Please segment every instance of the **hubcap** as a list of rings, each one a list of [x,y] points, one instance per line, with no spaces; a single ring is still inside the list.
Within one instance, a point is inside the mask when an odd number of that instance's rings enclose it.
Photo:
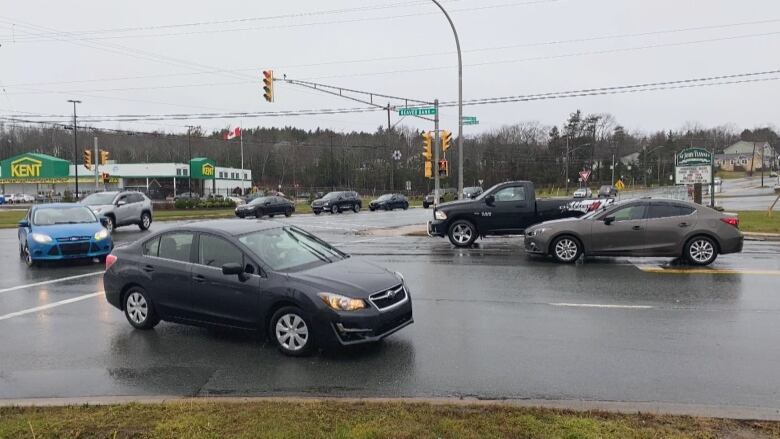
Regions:
[[[137,292],[133,292],[128,297],[126,305],[127,313],[128,315],[134,323],[139,324],[143,323],[146,319],[148,314],[148,305],[143,295]]]
[[[566,238],[560,240],[556,243],[555,250],[556,256],[560,259],[566,261],[571,261],[577,254],[578,249],[577,245],[573,240]]]
[[[284,314],[277,322],[275,329],[277,340],[282,347],[291,351],[297,351],[301,349],[307,344],[308,338],[308,329],[304,320],[299,316],[295,314]]]
[[[333,207],[332,205],[331,212],[333,213],[337,213],[338,209],[338,208],[335,204]]]
[[[701,263],[709,261],[712,257],[714,253],[714,249],[712,245],[709,241],[705,240],[697,240],[692,243],[690,247],[689,253],[691,258],[696,262]]]
[[[114,227],[114,225],[113,220],[109,217],[107,218],[107,222],[106,229],[110,232],[112,232]]]
[[[150,226],[150,218],[148,215],[144,215],[142,220],[143,224],[144,227],[147,228]]]
[[[464,224],[459,224],[454,227],[453,232],[453,237],[455,241],[461,244],[465,244],[471,239],[472,235],[472,231],[470,227]]]
[[[29,265],[33,264],[32,263],[32,258],[31,253],[29,249],[29,247],[25,246],[24,249],[24,254],[25,262]]]

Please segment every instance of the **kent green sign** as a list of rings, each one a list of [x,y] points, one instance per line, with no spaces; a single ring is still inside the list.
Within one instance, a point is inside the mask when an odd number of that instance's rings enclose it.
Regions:
[[[712,155],[710,151],[702,148],[688,148],[677,153],[676,158],[676,166],[689,166],[710,165],[712,162]]]
[[[0,180],[7,182],[11,181],[16,182],[27,182],[31,183],[51,181],[55,179],[69,178],[70,162],[50,155],[35,153],[25,153],[0,161]]]
[[[216,165],[214,160],[204,157],[197,157],[190,160],[190,176],[194,179],[201,179],[205,180],[210,179],[215,179],[216,171]]]
[[[419,116],[436,115],[437,111],[435,107],[418,107],[414,108],[399,108],[399,116]]]

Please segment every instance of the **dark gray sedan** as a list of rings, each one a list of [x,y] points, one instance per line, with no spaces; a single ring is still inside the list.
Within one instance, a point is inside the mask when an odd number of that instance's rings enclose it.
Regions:
[[[550,255],[561,263],[572,263],[582,255],[593,256],[638,256],[683,258],[693,265],[709,265],[720,254],[741,252],[743,245],[743,236],[738,229],[738,218],[718,212],[707,207],[684,201],[659,199],[642,199],[619,203],[581,217],[543,222],[526,230],[525,249],[529,254]]]

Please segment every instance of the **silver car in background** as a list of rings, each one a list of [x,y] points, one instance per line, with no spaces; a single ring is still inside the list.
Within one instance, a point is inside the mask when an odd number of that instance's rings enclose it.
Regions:
[[[86,205],[99,217],[105,217],[107,220],[106,227],[110,233],[117,227],[128,225],[136,225],[142,230],[147,230],[150,226],[152,222],[153,209],[151,200],[142,193],[131,191],[109,191],[93,193],[79,202]]]
[[[544,222],[533,226],[526,230],[525,249],[529,254],[550,255],[559,262],[572,263],[582,255],[591,256],[638,256],[683,258],[693,265],[709,265],[721,254],[742,252],[743,236],[738,229],[738,217],[721,213],[707,207],[684,201],[660,199],[640,199],[614,204],[579,218],[571,218]]]

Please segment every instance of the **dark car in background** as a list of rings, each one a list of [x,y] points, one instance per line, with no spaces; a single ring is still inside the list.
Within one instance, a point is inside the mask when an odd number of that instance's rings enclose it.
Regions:
[[[612,198],[617,196],[618,192],[618,191],[614,186],[610,185],[602,185],[599,190],[598,194],[598,198]]]
[[[693,265],[707,265],[712,263],[719,254],[741,252],[744,238],[738,229],[739,222],[736,216],[721,213],[707,207],[684,201],[659,199],[642,199],[617,203],[579,218],[543,222],[526,230],[525,249],[530,254],[550,255],[561,263],[572,263],[582,255],[591,256],[645,256],[683,258]]]
[[[465,198],[473,199],[482,194],[484,188],[477,186],[473,187],[466,187],[463,189],[464,197]]]
[[[260,218],[266,215],[272,218],[277,214],[289,217],[295,210],[295,206],[293,202],[285,198],[277,196],[264,196],[255,198],[248,203],[235,207],[235,213],[237,217],[244,218],[250,216]]]
[[[354,191],[336,191],[328,193],[321,198],[317,199],[312,202],[311,207],[316,216],[324,211],[328,211],[333,214],[342,212],[343,211],[351,210],[356,213],[360,211],[362,207],[362,201],[359,195]]]
[[[439,203],[442,203],[455,200],[457,199],[457,189],[453,188],[441,188],[439,191]],[[434,203],[434,195],[433,191],[424,197],[423,202],[423,208],[427,209],[430,205],[431,207]]]
[[[106,299],[110,304],[123,311],[130,325],[141,330],[154,328],[161,320],[187,324],[247,329],[262,332],[287,355],[302,356],[317,348],[330,348],[378,341],[413,323],[411,296],[403,277],[359,258],[353,258],[303,230],[271,221],[214,220],[176,226],[115,250],[106,258],[106,271],[103,278]]]
[[[404,210],[408,209],[409,205],[408,199],[402,194],[385,194],[372,201],[369,204],[370,211],[374,211],[379,209],[392,211],[394,209],[399,208]]]

